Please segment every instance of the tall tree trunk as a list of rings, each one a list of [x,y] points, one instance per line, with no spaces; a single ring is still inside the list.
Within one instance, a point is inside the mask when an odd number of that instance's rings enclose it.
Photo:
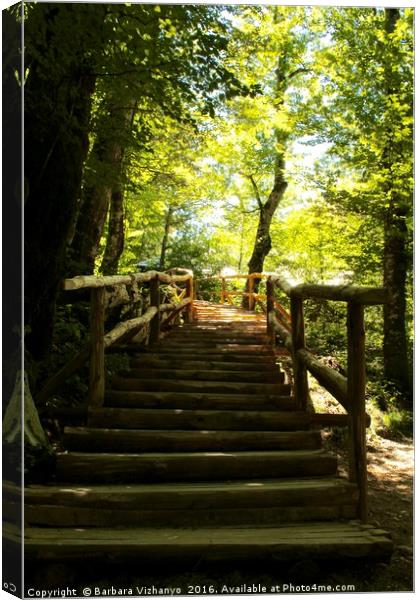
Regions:
[[[276,161],[274,184],[267,201],[264,204],[261,199],[255,182],[252,176],[250,178],[255,193],[259,208],[259,220],[253,250],[251,257],[248,263],[248,273],[262,273],[264,266],[264,262],[272,247],[270,232],[271,223],[274,215],[286,190],[287,186],[284,176],[285,163],[283,155],[278,155]],[[247,286],[245,291],[249,291],[258,292],[260,280],[256,278],[253,281],[252,291]],[[248,308],[248,298],[244,295],[242,305],[244,308]]]
[[[30,69],[25,88],[25,175],[28,193],[25,208],[25,321],[28,331],[26,337],[27,348],[36,359],[42,358],[48,350],[52,335],[56,296],[59,282],[65,274],[65,257],[69,228],[73,219],[81,186],[82,168],[88,150],[88,133],[92,95],[95,83],[90,63],[84,56],[90,27],[100,28],[105,13],[100,6],[95,6],[96,12],[86,12],[88,26],[80,28],[80,8],[78,4],[41,4],[33,7],[25,27],[27,43],[26,60]],[[45,28],[45,39],[58,46],[58,36],[65,22],[73,35],[72,55],[58,53],[57,64],[46,72],[44,63],[38,64],[38,52],[42,56],[45,52],[45,42],[38,41],[40,21]]]
[[[383,344],[384,366],[384,374],[386,379],[395,383],[404,391],[409,391],[410,382],[408,360],[408,350],[405,319],[406,315],[406,300],[407,254],[406,250],[407,236],[407,229],[405,221],[405,215],[399,214],[395,205],[389,209],[385,218],[384,231],[383,283],[389,292],[388,301],[384,308],[384,337]]]
[[[100,271],[105,275],[117,274],[118,270],[119,260],[124,249],[124,195],[122,187],[112,192],[109,215],[107,243]]]
[[[384,336],[383,340],[384,374],[386,379],[393,382],[403,391],[409,393],[411,383],[410,380],[406,326],[406,285],[408,262],[407,248],[408,234],[406,223],[408,208],[398,194],[393,180],[392,157],[398,149],[394,140],[390,137],[384,152],[384,165],[388,172],[388,182],[385,187],[385,191],[390,199],[386,212],[384,222],[383,284],[389,290],[389,301],[384,307]],[[393,34],[399,18],[399,9],[385,8],[385,30],[388,36]],[[396,87],[394,77],[389,65],[384,65],[387,81],[387,95],[392,99],[399,91]]]
[[[87,274],[93,273],[101,239],[112,195],[111,170],[113,178],[118,171],[122,160],[122,149],[120,145],[103,138],[103,133],[99,130],[97,139],[92,150],[93,155],[97,163],[101,165],[101,172],[95,181],[86,183],[83,190],[82,201],[75,233],[71,247],[72,275]],[[104,174],[108,167],[108,174]]]
[[[272,248],[270,232],[271,223],[275,212],[278,207],[281,200],[287,187],[287,183],[284,178],[284,160],[283,156],[277,156],[276,169],[273,188],[267,200],[264,204],[259,199],[259,220],[252,254],[248,264],[248,273],[263,272],[265,258]]]
[[[90,159],[93,166],[93,173],[85,183],[77,225],[71,248],[72,274],[93,274],[94,268],[114,190],[116,192],[114,206],[116,210],[115,219],[110,217],[110,224],[117,227],[112,232],[109,249],[109,255],[103,264],[108,270],[108,262],[112,265],[118,264],[119,254],[119,248],[124,241],[121,237],[123,226],[122,207],[118,206],[123,202],[123,190],[122,186],[124,157],[126,148],[131,131],[135,107],[135,103],[128,109],[123,109],[115,105],[111,98],[106,98],[103,118],[98,125],[97,136]],[[110,132],[109,123],[113,123],[113,128]],[[113,241],[118,245],[113,247]]]
[[[162,270],[164,269],[166,259],[166,255],[170,230],[172,224],[172,220],[174,209],[172,206],[169,206],[165,215],[164,234],[162,240],[161,247],[161,251],[159,265],[159,269]]]
[[[272,219],[287,188],[287,183],[285,179],[285,149],[288,136],[283,132],[277,129],[275,132],[275,137],[278,149],[275,161],[273,187],[267,200],[264,204],[261,199],[257,185],[253,177],[249,176],[259,208],[259,220],[252,254],[248,264],[248,273],[262,272],[264,267],[264,262],[271,249],[271,243],[270,230]],[[276,74],[275,103],[279,109],[284,108],[284,96],[290,81],[294,76],[305,70],[300,68],[291,73],[287,72],[284,56],[279,54]],[[254,279],[252,291],[247,288],[244,291],[249,291],[258,292],[260,279]],[[242,305],[245,308],[249,305],[248,298],[244,295]],[[277,22],[278,17],[276,9],[275,21]]]
[[[240,245],[238,263],[237,271],[240,274],[242,270],[242,266],[244,250],[245,234],[245,216],[242,212],[241,219],[241,228],[240,241]]]

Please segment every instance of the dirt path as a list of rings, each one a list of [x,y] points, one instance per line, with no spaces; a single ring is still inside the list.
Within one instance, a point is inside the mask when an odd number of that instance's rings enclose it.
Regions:
[[[413,491],[414,451],[412,439],[401,442],[385,439],[371,433],[367,439],[368,458],[368,521],[391,534],[396,548],[389,563],[381,563],[374,565],[367,565],[360,570],[347,569],[341,572],[339,578],[348,583],[355,582],[358,591],[413,591]],[[339,456],[339,471],[343,476],[347,476],[347,452],[343,441],[330,440],[329,445]]]
[[[414,453],[412,440],[402,443],[381,438],[377,438],[368,445],[368,487],[369,521],[389,531],[395,543],[395,550],[388,569],[375,571],[372,584],[384,584],[383,590],[413,590],[413,487]]]

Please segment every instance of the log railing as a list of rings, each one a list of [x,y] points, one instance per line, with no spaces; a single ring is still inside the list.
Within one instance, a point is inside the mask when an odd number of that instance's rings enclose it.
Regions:
[[[350,462],[349,480],[357,484],[359,491],[358,517],[365,522],[367,518],[367,476],[366,429],[368,420],[365,403],[365,350],[364,305],[385,304],[388,292],[383,288],[331,285],[315,285],[309,284],[293,285],[281,276],[274,275],[267,278],[267,331],[274,341],[276,333],[291,353],[293,362],[294,384],[294,392],[300,409],[305,410],[308,404],[309,391],[307,371],[309,371],[326,390],[332,394],[348,413]],[[348,359],[347,378],[321,362],[307,349],[305,344],[304,301],[309,298],[336,301],[345,301],[347,305],[347,355]],[[291,329],[287,327],[283,319],[278,319],[274,306],[276,287],[280,288],[290,299]]]
[[[239,296],[248,298],[247,307],[250,310],[254,310],[256,304],[264,300],[265,299],[265,295],[254,292],[254,284],[255,280],[262,280],[267,276],[262,273],[253,273],[251,274],[218,275],[199,278],[195,280],[196,289],[195,294],[196,297],[207,295],[213,296],[218,296],[221,303],[233,304],[233,298]],[[230,281],[240,280],[241,279],[246,279],[247,283],[246,287],[247,291],[241,290],[233,290],[227,288],[227,282]],[[208,281],[220,281],[221,285],[220,291],[208,290],[200,289],[200,283]]]
[[[267,332],[274,345],[277,336],[290,352],[292,358],[294,394],[299,409],[306,410],[310,409],[309,396],[308,371],[340,404],[347,411],[347,415],[323,414],[315,413],[311,415],[311,423],[317,426],[341,426],[345,425],[349,427],[349,451],[350,459],[349,480],[357,484],[359,491],[358,517],[365,522],[367,517],[367,483],[366,428],[370,423],[370,417],[366,414],[365,397],[365,351],[364,306],[382,304],[388,300],[385,288],[368,287],[349,285],[326,285],[306,284],[294,285],[282,276],[275,274],[253,273],[206,277],[196,280],[197,292],[200,296],[199,285],[202,281],[217,280],[221,282],[219,296],[220,302],[232,304],[232,297],[239,296],[248,297],[248,309],[252,310],[258,305],[267,316]],[[304,316],[304,301],[308,299],[347,302],[347,350],[348,364],[346,377],[326,365],[313,354],[306,346]],[[275,288],[281,289],[290,299],[290,313],[276,300]],[[227,280],[247,279],[246,290],[227,290]],[[266,280],[266,294],[253,292],[255,279]],[[206,291],[213,296],[217,291]]]
[[[90,335],[89,344],[84,348],[45,383],[37,397],[39,403],[44,402],[62,383],[89,359],[89,405],[97,407],[103,405],[105,386],[105,351],[111,348],[115,343],[123,344],[138,335],[143,328],[148,328],[148,343],[155,343],[160,339],[161,330],[168,327],[175,318],[185,311],[185,321],[190,322],[193,317],[193,274],[185,270],[165,273],[152,271],[127,275],[107,276],[78,276],[62,281],[63,291],[86,289],[90,289]],[[148,283],[149,295],[149,306],[141,316],[120,322],[111,330],[105,333],[106,307],[106,292],[122,286]],[[177,302],[161,303],[161,284],[174,286],[179,294],[175,294]],[[186,286],[181,291],[177,284]]]

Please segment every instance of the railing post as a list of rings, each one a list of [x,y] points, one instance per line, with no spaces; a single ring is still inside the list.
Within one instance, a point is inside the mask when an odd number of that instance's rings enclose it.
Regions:
[[[104,401],[105,381],[104,323],[105,315],[105,287],[99,287],[91,289],[91,308],[90,331],[90,371],[89,394],[89,405],[95,407],[102,406]]]
[[[226,281],[224,277],[221,277],[221,302],[223,305],[225,301],[226,289]]]
[[[365,341],[364,318],[364,305],[354,302],[349,302],[347,309],[348,355],[348,402],[350,418],[350,470],[349,479],[358,485],[359,491],[359,517],[363,523],[367,521],[367,471],[366,438],[365,376]]]
[[[305,349],[305,336],[304,323],[303,300],[294,295],[292,290],[290,298],[291,319],[292,331],[292,346],[293,350],[292,355],[293,361],[294,383],[294,392],[296,401],[299,409],[306,410],[309,396],[308,379],[306,366],[298,359],[297,352],[301,349]]]
[[[160,332],[160,313],[159,309],[160,305],[160,288],[159,275],[150,280],[150,306],[158,308],[157,312],[150,322],[150,326],[149,343],[151,344],[159,342]]]
[[[267,334],[270,339],[270,343],[274,345],[275,341],[275,333],[273,328],[270,322],[270,314],[274,309],[274,285],[271,277],[268,277],[266,283],[266,296],[267,318]]]
[[[194,290],[193,279],[191,276],[186,282],[186,297],[191,299],[190,305],[189,303],[186,310],[186,315],[185,319],[187,323],[191,323],[193,320],[193,308]]]

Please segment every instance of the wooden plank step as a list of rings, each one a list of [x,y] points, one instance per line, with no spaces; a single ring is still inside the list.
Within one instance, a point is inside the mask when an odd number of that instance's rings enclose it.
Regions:
[[[213,362],[213,361],[220,362],[246,363],[254,365],[267,365],[273,367],[276,365],[274,355],[247,354],[241,354],[214,352],[199,353],[186,350],[185,352],[165,351],[164,349],[159,351],[155,348],[145,351],[144,346],[139,353],[139,348],[127,348],[127,351],[136,353],[136,358],[148,357],[163,360],[181,360],[189,361],[193,360]]]
[[[220,321],[218,322],[225,320],[237,322],[257,322],[260,320],[256,316],[256,314],[248,311],[222,310],[224,309],[218,310],[196,309],[194,310],[197,320],[210,319]]]
[[[208,361],[198,359],[194,360],[184,360],[173,357],[172,360],[162,359],[160,354],[154,355],[144,354],[139,357],[134,357],[130,359],[130,366],[134,368],[160,368],[164,369],[168,368],[186,370],[192,369],[234,371],[249,371],[252,366],[251,362]],[[257,363],[253,370],[259,371],[260,373],[271,372],[279,372],[280,368],[279,365],[271,361],[267,363],[263,362]]]
[[[38,484],[30,484],[24,488],[25,503],[32,505],[55,504],[65,506],[85,507],[94,506],[113,509],[122,508],[133,510],[153,507],[157,509],[186,509],[198,508],[209,509],[218,506],[228,508],[244,507],[285,506],[296,504],[303,507],[308,504],[321,505],[326,501],[332,504],[340,504],[347,498],[356,503],[358,497],[357,485],[339,477],[326,477],[324,478],[293,478],[220,482],[215,482],[132,484],[116,484],[112,485],[96,484],[88,488],[76,485]],[[20,502],[20,487],[10,482],[3,482],[3,498]]]
[[[249,354],[256,353],[269,355],[273,355],[273,350],[270,345],[263,343],[250,344],[246,343],[242,344],[238,343],[230,343],[222,341],[208,342],[206,340],[188,341],[189,340],[181,341],[173,340],[169,337],[158,343],[154,345],[154,348],[159,348],[167,351],[168,349],[175,350],[181,349],[195,352],[197,350],[202,352],[213,351],[220,351],[226,353]]]
[[[206,325],[204,330],[204,324],[195,324],[191,325],[184,325],[175,327],[171,329],[170,334],[172,336],[182,336],[183,339],[193,336],[203,334],[210,337],[233,336],[239,339],[246,339],[255,337],[259,339],[265,339],[268,343],[269,339],[267,332],[266,326],[241,327],[218,325]]]
[[[343,558],[383,559],[392,555],[393,545],[386,532],[372,527],[363,527],[356,523],[346,525],[336,522],[321,524],[317,527],[306,524],[285,525],[276,527],[219,527],[189,529],[163,528],[131,528],[115,530],[108,528],[54,528],[26,527],[25,532],[25,554],[27,559],[60,561],[74,559],[126,560],[130,559],[162,562],[171,559],[218,561],[235,560],[267,560],[271,559],[288,561],[307,558],[319,560]],[[6,538],[16,539],[16,530],[11,526],[7,526],[4,533]]]
[[[321,506],[282,506],[256,507],[234,508],[191,508],[174,510],[170,508],[159,510],[154,508],[129,510],[122,508],[107,509],[50,505],[34,505],[25,504],[25,522],[29,525],[39,525],[53,527],[139,527],[145,526],[164,527],[184,527],[225,526],[274,525],[284,523],[309,521],[314,520],[323,521],[355,518],[357,510],[355,505],[348,501],[346,505],[331,505],[326,502]],[[9,516],[21,511],[21,506],[4,500],[3,509],[3,515],[8,520],[14,522]]]
[[[137,392],[109,390],[105,394],[105,407],[150,408],[207,409],[246,410],[296,410],[296,403],[294,398],[290,396],[274,395],[264,395],[250,394],[246,395],[230,394],[209,394],[177,392]]]
[[[66,427],[64,431],[64,445],[67,450],[74,450],[88,452],[158,452],[175,451],[179,452],[265,450],[285,450],[298,449],[302,450],[317,449],[321,448],[321,434],[317,431],[301,431],[283,432],[261,431],[216,431],[198,430],[194,431],[176,430],[138,430],[74,427]]]
[[[153,379],[143,379],[135,377],[124,377],[114,376],[111,381],[111,388],[118,390],[145,391],[163,391],[208,393],[257,394],[269,394],[286,395],[290,393],[290,385],[281,383],[246,383],[226,381],[206,381],[186,380],[168,379],[166,380],[157,378]]]
[[[188,429],[235,430],[256,431],[260,430],[267,431],[292,431],[309,429],[311,415],[304,411],[281,411],[231,410],[205,410],[171,409],[162,408],[158,410],[151,408],[90,408],[88,412],[88,421],[90,427],[114,427],[126,429]]]
[[[243,481],[200,483],[191,483],[112,485],[93,485],[88,488],[74,485],[56,486],[30,486],[25,489],[25,523],[31,525],[71,527],[173,526],[184,527],[212,525],[232,525],[269,524],[308,520],[335,520],[341,517],[354,518],[358,494],[356,486],[338,478],[319,478],[315,479],[289,480]],[[4,499],[3,515],[9,520],[9,513],[20,510],[19,497],[6,492]]]
[[[142,379],[167,379],[203,381],[253,383],[284,383],[285,375],[279,369],[265,372],[253,371],[248,370],[240,371],[221,370],[181,369],[147,368],[144,366],[140,368],[133,368],[119,372],[119,377]]]
[[[262,335],[258,336],[254,335],[243,335],[228,333],[212,334],[206,331],[202,331],[194,333],[190,332],[178,332],[174,331],[169,333],[164,339],[165,343],[174,342],[184,344],[193,344],[200,343],[213,344],[215,343],[249,345],[270,345],[267,335]]]
[[[252,347],[244,346],[240,347],[236,346],[231,348],[227,346],[222,345],[211,347],[191,346],[177,345],[179,346],[159,344],[151,346],[151,351],[166,354],[174,354],[178,356],[191,355],[201,356],[204,359],[207,355],[234,356],[236,361],[246,357],[253,358],[258,355],[260,357],[266,360],[275,357],[274,350],[261,347]]]
[[[309,428],[311,415],[304,411],[251,411],[229,410],[147,409],[127,408],[90,408],[88,412],[88,420],[89,426],[96,427],[134,429],[174,429],[211,430],[286,431],[305,430]]]
[[[137,453],[124,454],[108,453],[99,453],[95,454],[79,452],[57,453],[56,481],[95,483],[95,482],[186,481],[203,481],[251,478],[261,478],[332,475],[336,473],[337,465],[336,457],[321,450],[210,452]]]
[[[180,328],[174,329],[173,331],[183,330],[186,334],[198,332],[222,334],[222,333],[252,335],[266,335],[267,328],[265,323],[260,325],[259,324],[241,323],[229,323],[217,321],[196,321],[195,323],[184,325]]]

